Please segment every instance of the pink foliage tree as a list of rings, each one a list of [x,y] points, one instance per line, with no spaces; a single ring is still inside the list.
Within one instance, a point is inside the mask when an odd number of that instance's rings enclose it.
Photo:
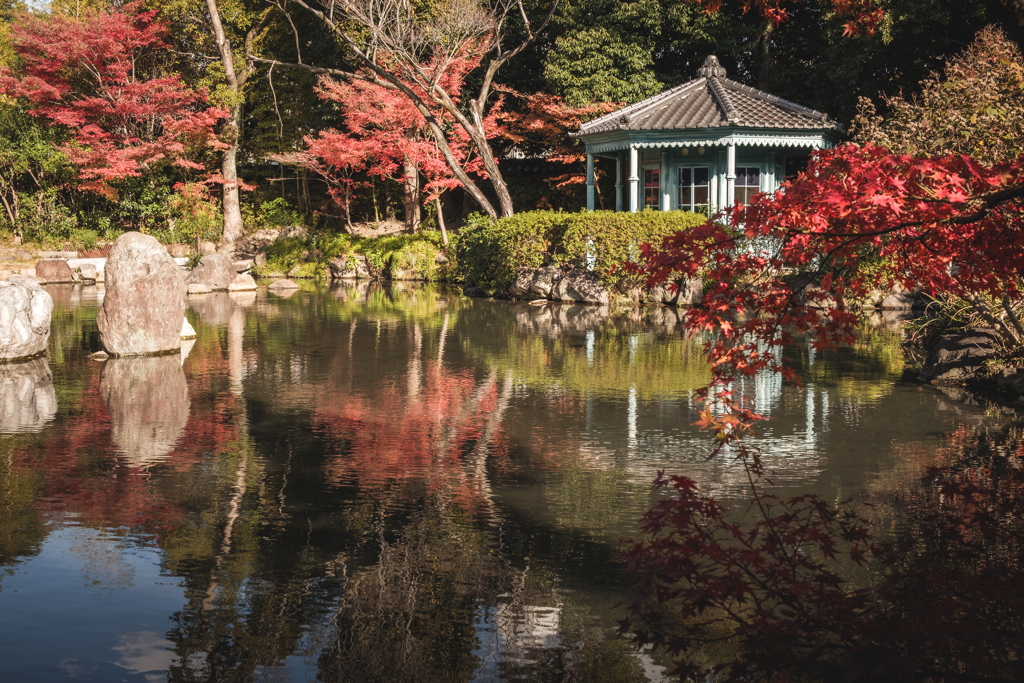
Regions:
[[[78,19],[52,15],[46,17],[22,13],[12,25],[11,40],[21,64],[17,72],[5,68],[0,74],[0,93],[22,100],[31,114],[67,128],[72,140],[60,148],[79,169],[82,188],[116,200],[115,182],[140,175],[160,164],[171,164],[187,170],[201,170],[206,167],[197,160],[206,149],[223,147],[214,134],[214,127],[228,112],[208,106],[206,91],[189,89],[176,75],[161,75],[156,56],[167,47],[163,40],[167,28],[154,20],[155,12],[140,12],[135,2],[108,14],[91,14]]]
[[[346,121],[344,131],[328,130],[306,138],[308,156],[304,165],[326,178],[334,196],[345,208],[346,217],[350,220],[348,208],[357,174],[399,179],[404,187],[406,229],[416,230],[420,224],[421,190],[426,192],[426,201],[437,200],[444,191],[461,185],[430,132],[425,116],[401,91],[375,77],[372,72],[364,70],[351,77],[337,79],[323,77],[319,91],[321,98],[337,104]],[[465,171],[486,177],[482,161],[468,135],[452,121],[446,111],[438,107],[433,115],[436,120],[450,123],[449,148]],[[436,69],[438,84],[457,101],[467,74],[479,64],[479,56],[467,55]],[[502,101],[498,101],[489,111],[483,122],[489,136],[499,135],[502,129],[501,117]],[[413,89],[419,87],[415,83],[406,85]]]

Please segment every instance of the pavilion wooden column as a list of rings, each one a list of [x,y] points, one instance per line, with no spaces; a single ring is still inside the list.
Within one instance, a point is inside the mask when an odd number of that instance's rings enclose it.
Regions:
[[[638,164],[638,150],[634,145],[630,145],[629,152],[629,211],[635,213],[638,211],[638,191],[639,187]]]
[[[736,146],[734,142],[729,142],[727,146],[726,171],[726,184],[727,200],[725,205],[727,208],[733,206],[735,202],[735,190],[736,168],[735,164],[736,158]]]
[[[661,194],[660,207],[662,211],[670,211],[672,207],[671,204],[672,199],[670,179],[670,150],[664,147],[661,152],[660,165],[660,190]]]
[[[615,211],[620,213],[623,209],[623,196],[622,198],[624,184],[623,181],[623,173],[624,157],[623,153],[620,151],[616,153],[616,182],[615,186],[616,190],[615,199]]]
[[[595,178],[594,175],[594,155],[588,152],[586,155],[587,168],[586,183],[587,211],[594,211],[595,196],[594,189]]]

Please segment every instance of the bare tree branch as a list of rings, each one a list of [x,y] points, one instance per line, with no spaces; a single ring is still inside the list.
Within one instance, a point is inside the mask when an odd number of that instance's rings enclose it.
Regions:
[[[534,31],[521,0],[495,0],[484,5],[477,0],[442,0],[428,13],[418,12],[409,0],[352,0],[341,6],[332,0],[314,5],[314,0],[293,0],[331,30],[373,74],[376,81],[401,91],[425,118],[431,134],[453,173],[487,213],[496,217],[498,212],[469,176],[451,148],[446,127],[436,118],[434,107],[438,107],[461,127],[469,137],[498,196],[501,214],[510,216],[514,211],[509,193],[488,140],[484,122],[494,78],[503,64],[527,48],[548,25],[561,0],[555,0],[540,28]],[[468,100],[468,116],[443,85],[444,78],[460,60],[482,59],[488,54],[493,55],[486,65],[482,84],[476,97]],[[512,11],[517,11],[524,24],[525,36],[513,49],[503,50],[502,43],[505,21]],[[287,0],[268,0],[288,16]],[[318,73],[333,74],[333,70],[312,68],[302,64],[300,56],[298,66]],[[359,28],[358,34],[349,29],[351,24]],[[378,60],[386,56],[386,65]]]

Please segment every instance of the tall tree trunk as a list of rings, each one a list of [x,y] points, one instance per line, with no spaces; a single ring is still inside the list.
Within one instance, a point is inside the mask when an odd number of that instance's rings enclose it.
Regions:
[[[230,42],[226,37],[220,17],[216,0],[206,0],[214,36],[220,55],[227,85],[235,96],[235,102],[225,131],[226,143],[230,146],[223,152],[221,174],[225,180],[222,193],[223,226],[222,243],[233,243],[244,236],[244,227],[240,211],[237,158],[241,137],[243,98],[241,97],[242,87],[253,70],[252,64],[246,64],[246,68],[240,73],[236,72]],[[252,27],[246,36],[246,54],[251,54],[251,43],[262,29],[269,12],[265,11],[259,22]]]
[[[242,114],[242,106],[240,102],[233,107],[230,119],[228,124],[229,148],[223,152],[221,173],[225,181],[222,188],[223,229],[222,236],[222,243],[233,243],[245,236],[240,207],[239,188],[237,174],[237,155],[240,139],[240,130]]]
[[[404,162],[404,176],[403,180],[405,207],[405,229],[410,232],[416,232],[420,226],[421,218],[421,210],[419,198],[419,175],[418,168],[412,160],[406,158]]]
[[[390,177],[386,176],[382,176],[382,180],[384,192],[385,215],[386,221],[391,221],[396,220],[396,214],[392,194],[392,186]]]
[[[449,243],[445,222],[444,223],[443,204],[439,195],[435,200],[436,204],[438,224],[442,235],[442,241],[444,246],[447,247]],[[447,316],[445,320],[447,324]]]

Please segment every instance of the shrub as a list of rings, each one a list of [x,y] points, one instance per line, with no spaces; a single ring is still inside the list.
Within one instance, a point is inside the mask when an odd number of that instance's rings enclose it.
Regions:
[[[333,259],[351,257],[357,254],[365,254],[373,277],[391,277],[412,272],[417,276],[429,281],[447,279],[450,275],[448,268],[437,263],[437,256],[442,252],[439,233],[422,230],[414,235],[399,235],[362,239],[345,234],[315,233],[307,238],[291,238],[275,241],[266,247],[266,263],[256,268],[257,273],[281,272],[287,273],[298,267],[297,277],[322,277],[327,274],[329,262]]]
[[[223,226],[223,220],[218,201],[212,195],[209,188],[201,183],[181,183],[174,185],[175,192],[167,198],[167,210],[174,223],[173,229],[156,231],[155,236],[163,242],[180,242],[192,245],[196,244],[198,235],[199,240],[214,241],[219,239]]]
[[[256,213],[256,218],[259,223],[274,227],[285,227],[302,223],[302,216],[283,198],[277,198],[271,201],[261,203]]]
[[[417,234],[388,236],[365,241],[355,249],[366,254],[371,270],[377,276],[395,277],[404,274],[407,278],[410,271],[426,281],[433,281],[449,278],[449,271],[438,264],[437,257],[442,251],[440,240],[440,233],[422,229]]]
[[[546,263],[591,269],[599,273],[606,285],[622,293],[642,285],[642,276],[622,271],[621,264],[639,257],[639,246],[645,243],[659,244],[665,236],[705,223],[706,218],[695,213],[677,211],[669,212],[646,211],[638,213],[603,211],[571,213],[548,211],[531,211],[494,221],[478,214],[472,215],[453,243],[453,253],[457,264],[456,269],[468,284],[501,291],[509,288],[519,268],[536,268]]]

